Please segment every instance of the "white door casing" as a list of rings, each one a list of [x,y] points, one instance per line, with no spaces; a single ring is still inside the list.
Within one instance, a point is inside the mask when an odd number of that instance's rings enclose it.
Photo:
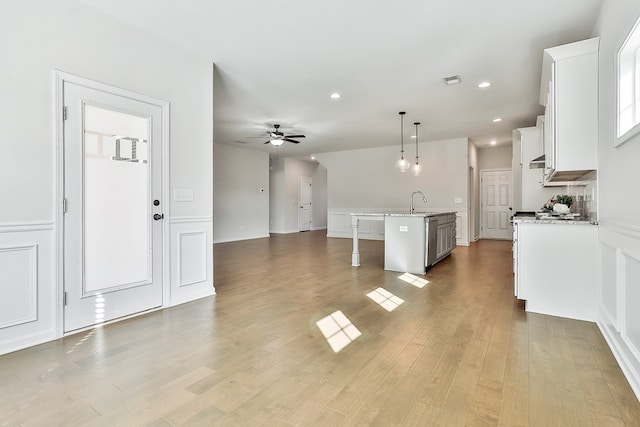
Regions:
[[[163,266],[165,226],[162,215],[169,212],[165,202],[163,148],[165,111],[161,103],[152,103],[134,99],[138,94],[113,93],[107,85],[75,84],[60,78],[60,83],[66,118],[63,127],[62,159],[63,163],[61,191],[66,212],[62,214],[62,275],[65,297],[63,328],[65,333],[128,316],[162,306],[165,291]],[[155,221],[154,214],[161,216]]]
[[[486,170],[481,172],[481,238],[502,239],[508,240],[512,238],[512,229],[510,223],[512,190],[511,192],[512,171],[509,169],[502,170]]]
[[[299,227],[299,231],[309,231],[311,228],[311,211],[312,189],[312,179],[309,177],[299,177],[299,217],[298,221]]]

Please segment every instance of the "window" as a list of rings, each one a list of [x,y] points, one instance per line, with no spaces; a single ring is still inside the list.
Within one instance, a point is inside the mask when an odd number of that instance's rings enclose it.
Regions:
[[[617,146],[640,132],[640,20],[638,20],[618,52],[618,72],[617,81],[618,85],[617,94]]]

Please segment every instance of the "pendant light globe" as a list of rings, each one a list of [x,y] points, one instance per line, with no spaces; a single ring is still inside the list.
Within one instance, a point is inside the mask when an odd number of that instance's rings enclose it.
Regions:
[[[411,167],[411,163],[402,156],[397,162],[396,164],[400,172],[404,173],[408,171]]]

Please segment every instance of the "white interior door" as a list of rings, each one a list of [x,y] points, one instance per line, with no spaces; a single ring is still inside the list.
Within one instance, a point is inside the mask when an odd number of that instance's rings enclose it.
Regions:
[[[64,325],[65,332],[87,327],[161,306],[163,294],[162,281],[162,220],[161,179],[162,151],[159,145],[161,138],[161,107],[75,84],[65,82],[63,92],[66,117],[64,124],[64,288],[65,292]]]
[[[299,177],[299,225],[299,231],[309,231],[311,228],[311,215],[312,185],[312,179],[309,177]]]
[[[512,236],[512,230],[509,222],[512,192],[511,193],[512,170],[496,170],[494,171],[482,171],[481,182],[481,191],[482,195],[481,204],[481,221],[482,225],[481,234],[483,238],[511,240]]]

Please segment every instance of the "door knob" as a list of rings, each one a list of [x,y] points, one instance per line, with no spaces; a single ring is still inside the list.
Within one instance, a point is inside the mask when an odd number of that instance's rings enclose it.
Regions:
[[[153,217],[153,219],[157,221],[162,219],[164,218],[164,214],[154,214]]]

